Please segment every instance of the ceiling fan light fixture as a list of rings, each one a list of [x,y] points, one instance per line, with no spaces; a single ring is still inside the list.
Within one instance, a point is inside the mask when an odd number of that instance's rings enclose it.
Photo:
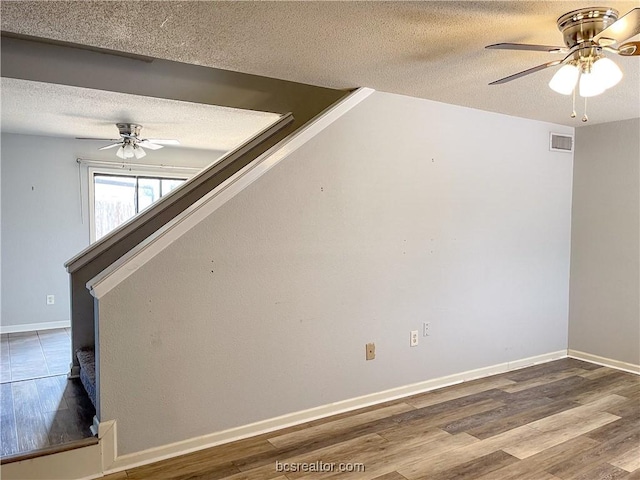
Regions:
[[[119,147],[116,152],[116,156],[122,159],[125,159],[124,150],[124,145],[123,145]]]
[[[602,57],[595,61],[593,64],[591,72],[597,79],[600,84],[603,88],[605,90],[614,86],[619,83],[623,76],[622,72],[615,62],[608,58]]]
[[[573,91],[578,81],[580,70],[576,65],[568,64],[560,68],[553,76],[549,83],[549,87],[556,92],[565,95],[570,95]]]
[[[134,151],[134,147],[130,143],[126,143],[123,147],[123,154],[125,159],[132,158],[135,156]]]
[[[146,156],[146,153],[142,147],[136,145],[134,148],[134,154],[136,159],[140,159]]]
[[[599,78],[591,72],[592,73],[584,73],[580,76],[579,87],[579,93],[581,97],[591,97],[599,95],[604,92],[605,88]]]

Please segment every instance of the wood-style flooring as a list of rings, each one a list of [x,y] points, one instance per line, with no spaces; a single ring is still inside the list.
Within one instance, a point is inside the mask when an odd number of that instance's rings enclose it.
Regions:
[[[378,480],[559,480],[640,479],[640,376],[569,358],[452,386],[312,422],[110,475],[104,479],[247,480],[337,479]],[[304,463],[309,468],[326,468],[334,471],[315,472],[302,471]],[[337,471],[341,466],[357,470],[353,472]]]
[[[4,463],[14,457],[79,441],[93,436],[90,430],[95,410],[79,380],[68,380],[66,374],[69,370],[71,351],[69,332],[64,329],[1,335],[0,354],[2,358],[0,372],[3,381],[0,386],[0,456]]]

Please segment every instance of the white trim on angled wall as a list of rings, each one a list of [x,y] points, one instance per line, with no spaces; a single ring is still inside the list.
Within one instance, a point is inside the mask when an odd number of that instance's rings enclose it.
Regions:
[[[635,374],[640,374],[640,365],[637,365],[608,358],[603,357],[575,350],[569,349],[568,354],[569,357],[612,368]]]
[[[65,321],[46,322],[25,324],[11,325],[0,325],[0,334],[14,333],[29,332],[39,330],[43,330],[63,328],[70,328],[70,319]]]

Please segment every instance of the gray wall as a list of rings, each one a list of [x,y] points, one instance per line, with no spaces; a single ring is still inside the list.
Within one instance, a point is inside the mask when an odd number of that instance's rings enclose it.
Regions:
[[[1,180],[1,233],[2,237],[1,252],[2,296],[1,325],[4,330],[28,329],[34,324],[69,321],[69,277],[63,265],[70,258],[89,244],[88,207],[86,197],[82,205],[84,210],[82,217],[77,158],[110,161],[117,160],[113,151],[98,152],[99,142],[81,142],[73,139],[9,134],[1,134],[1,158],[3,174]],[[144,163],[170,163],[186,166],[205,166],[219,157],[221,152],[165,148],[145,157]],[[87,191],[86,168],[81,171],[85,198]],[[55,305],[46,305],[47,294],[55,294]]]
[[[549,131],[572,133],[570,128],[385,93],[374,93],[106,294],[99,302],[100,391],[101,421],[118,420],[118,454],[126,454],[292,412],[455,373],[566,349],[567,341],[572,155],[548,151]],[[432,322],[432,335],[410,349],[409,333],[427,320]],[[377,358],[366,363],[364,346],[375,341]]]
[[[622,121],[577,128],[576,133],[572,227],[569,348],[591,354],[636,365],[640,365],[640,272],[639,268],[640,230],[640,119]]]

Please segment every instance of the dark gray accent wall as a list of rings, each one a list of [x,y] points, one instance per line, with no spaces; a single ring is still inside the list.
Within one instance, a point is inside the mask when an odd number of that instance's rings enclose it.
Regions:
[[[573,186],[571,264],[569,327],[569,349],[635,365],[640,363],[640,118],[577,128]]]

